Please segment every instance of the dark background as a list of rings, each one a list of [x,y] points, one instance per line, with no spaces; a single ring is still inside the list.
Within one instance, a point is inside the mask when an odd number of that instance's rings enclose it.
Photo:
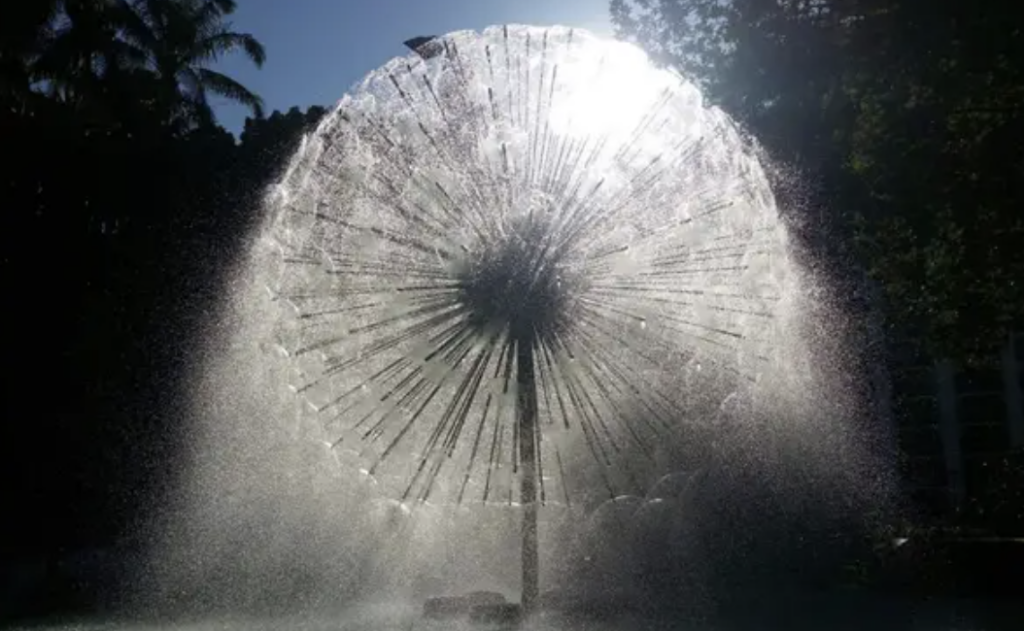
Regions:
[[[175,480],[174,462],[190,429],[181,421],[185,370],[196,353],[195,332],[221,308],[222,276],[257,217],[260,197],[300,138],[324,114],[322,107],[263,115],[258,98],[229,79],[203,75],[206,58],[194,54],[205,28],[225,28],[234,3],[223,0],[164,0],[124,3],[95,0],[45,0],[5,5],[0,12],[0,195],[4,336],[2,433],[0,437],[0,566],[45,560],[49,586],[17,604],[25,613],[94,605],[99,591],[70,586],[53,567],[76,551],[145,540],[145,521],[159,510]],[[783,3],[695,0],[651,1],[643,11],[613,0],[612,15],[620,29],[664,62],[681,68],[704,82],[709,96],[748,129],[780,167],[774,173],[776,192],[788,214],[805,260],[828,278],[836,301],[852,301],[869,276],[886,311],[888,334],[918,358],[951,358],[961,365],[985,367],[1024,314],[1024,218],[1024,73],[1024,43],[1013,3],[841,0]],[[934,523],[1021,534],[1021,459],[1007,452],[991,458],[996,473],[958,512],[940,504],[921,511]],[[254,114],[238,139],[215,124],[205,94],[227,96],[252,106]],[[217,45],[242,49],[258,62],[263,54],[252,36],[234,34]],[[149,39],[129,37],[140,29],[132,17],[149,16]],[[204,77],[204,92],[188,91],[186,77]]]

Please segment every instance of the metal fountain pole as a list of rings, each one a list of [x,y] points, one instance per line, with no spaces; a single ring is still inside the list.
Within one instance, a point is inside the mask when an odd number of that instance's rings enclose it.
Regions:
[[[538,510],[536,494],[536,445],[535,438],[538,402],[534,366],[534,336],[520,332],[514,333],[517,353],[517,412],[520,477],[520,501],[523,511],[521,530],[522,542],[522,587],[521,604],[523,613],[527,614],[535,609],[539,592],[538,545]]]
[[[534,364],[534,352],[535,334],[530,318],[521,316],[510,321],[510,334],[516,346],[517,362],[517,397],[516,406],[520,475],[520,501],[523,511],[523,519],[521,528],[522,546],[522,586],[521,605],[523,613],[529,613],[535,609],[539,593],[538,542],[538,510],[536,494],[537,459],[536,442],[538,400]],[[403,44],[426,60],[443,53],[450,56],[456,55],[447,45],[439,44],[437,36],[424,36],[408,40]]]

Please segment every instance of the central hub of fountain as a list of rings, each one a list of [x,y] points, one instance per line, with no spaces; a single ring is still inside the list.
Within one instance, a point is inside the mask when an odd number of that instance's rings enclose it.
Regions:
[[[522,557],[523,577],[521,611],[528,614],[536,605],[538,594],[537,504],[538,456],[537,390],[534,353],[539,346],[547,346],[551,351],[558,347],[558,338],[566,333],[571,322],[571,304],[574,283],[568,279],[564,252],[557,228],[548,221],[531,214],[491,226],[476,248],[467,249],[467,256],[458,274],[458,299],[468,313],[468,323],[486,337],[505,336],[509,360],[515,358],[518,471],[521,505],[523,509],[522,536]]]
[[[270,288],[287,318],[274,323],[275,342],[292,363],[290,384],[322,423],[330,446],[371,476],[379,491],[411,503],[499,505],[522,516],[522,613],[538,606],[537,505],[583,505],[571,498],[634,493],[673,451],[688,417],[707,398],[674,386],[683,359],[698,355],[753,384],[773,352],[780,296],[789,279],[785,240],[767,177],[743,135],[688,82],[649,63],[639,50],[573,29],[509,26],[412,42],[418,57],[393,62],[372,73],[303,142],[271,199],[276,213],[267,243],[280,251]]]
[[[471,323],[480,329],[494,332],[504,331],[519,344],[543,343],[565,331],[570,322],[572,288],[578,283],[571,279],[551,227],[546,222],[530,218],[525,218],[509,224],[481,243],[475,251],[470,251],[462,268],[457,274],[460,302],[467,309]]]

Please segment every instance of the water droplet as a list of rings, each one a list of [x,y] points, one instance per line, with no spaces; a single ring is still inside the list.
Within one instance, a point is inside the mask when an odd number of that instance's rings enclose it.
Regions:
[[[647,326],[647,322],[645,318],[641,318],[639,323],[640,327],[642,330],[646,330]]]

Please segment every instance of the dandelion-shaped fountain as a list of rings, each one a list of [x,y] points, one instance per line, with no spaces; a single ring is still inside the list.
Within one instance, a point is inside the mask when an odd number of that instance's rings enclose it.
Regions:
[[[709,372],[730,391],[750,385],[770,359],[778,305],[788,265],[775,203],[755,153],[723,113],[704,104],[697,87],[671,72],[654,68],[639,50],[573,29],[506,26],[421,41],[416,55],[390,62],[360,83],[303,143],[274,194],[272,239],[282,256],[274,296],[288,308],[279,328],[280,348],[295,364],[295,390],[308,401],[337,457],[403,502],[503,503],[522,507],[522,608],[531,610],[537,599],[537,506],[643,492],[665,466],[666,448],[695,421],[689,395],[681,392],[675,377],[685,368]]]

